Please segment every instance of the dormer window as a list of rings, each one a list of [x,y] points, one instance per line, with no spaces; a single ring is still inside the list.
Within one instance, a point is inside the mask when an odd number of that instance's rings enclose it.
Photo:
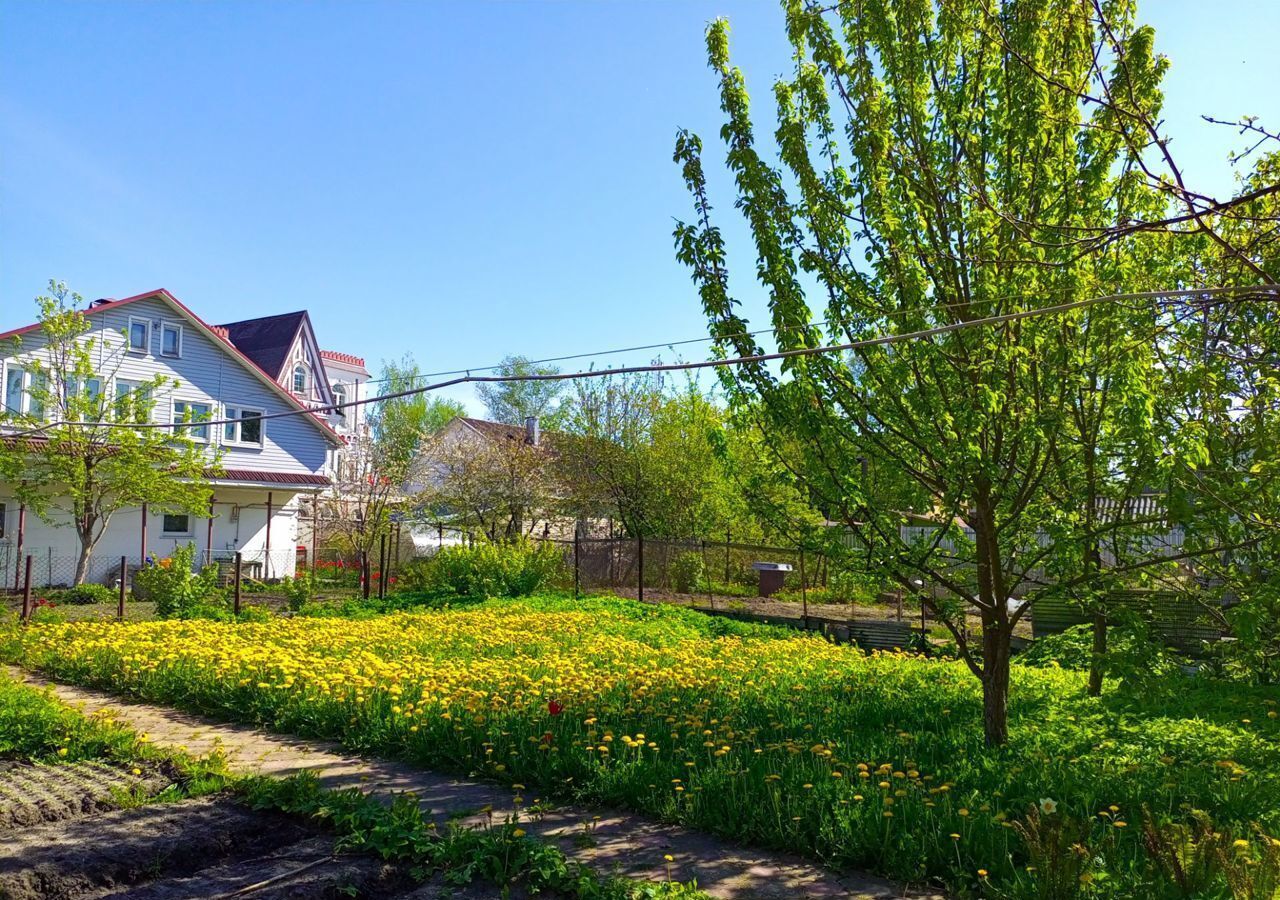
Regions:
[[[304,365],[298,363],[293,370],[293,392],[298,395],[305,395],[307,384],[307,373]]]

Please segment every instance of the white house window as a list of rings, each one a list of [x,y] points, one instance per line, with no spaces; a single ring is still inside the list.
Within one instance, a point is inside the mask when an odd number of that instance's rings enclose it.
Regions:
[[[149,390],[145,390],[140,383],[121,379],[116,379],[115,387],[114,414],[116,421],[124,422],[145,423],[150,421],[151,398]]]
[[[188,536],[192,535],[191,518],[188,514],[164,513],[162,520],[162,535],[167,536]]]
[[[161,356],[176,358],[181,357],[182,343],[182,326],[178,324],[164,323],[161,328]]]
[[[25,408],[25,370],[19,367],[10,365],[7,369],[5,383],[5,395],[4,402],[6,412],[16,415],[21,415]]]
[[[341,383],[336,382],[331,385],[331,388],[335,404],[338,408],[335,409],[336,414],[343,417],[346,417],[346,410],[340,406],[348,401],[346,386]]]
[[[201,403],[189,401],[175,400],[173,404],[173,423],[198,423],[210,419],[211,406],[207,403]],[[188,424],[182,430],[186,431],[193,439],[207,441],[209,437],[209,426],[205,424]]]
[[[223,425],[223,437],[225,442],[234,444],[261,447],[263,443],[263,432],[262,411],[257,409],[248,409],[236,406],[226,406],[224,418],[230,420]]]
[[[128,331],[128,347],[130,352],[146,354],[150,349],[150,332],[151,324],[149,320],[134,317],[130,317]]]
[[[65,402],[68,412],[77,399],[82,399],[84,403],[84,408],[78,411],[79,417],[87,421],[100,421],[102,417],[102,380],[96,376],[85,379],[83,383],[73,377],[67,379],[65,386],[66,395]]]
[[[307,373],[304,365],[299,364],[294,367],[293,374],[293,392],[300,395],[305,393],[307,385]]]

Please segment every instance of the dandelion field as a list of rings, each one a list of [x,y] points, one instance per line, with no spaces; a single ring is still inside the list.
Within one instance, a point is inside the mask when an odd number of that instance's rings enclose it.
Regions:
[[[1249,843],[1280,832],[1280,759],[1275,690],[1185,680],[1163,693],[1085,698],[1082,676],[1061,670],[1014,667],[1010,745],[996,752],[983,747],[979,685],[961,664],[897,654],[871,655],[808,636],[623,600],[544,597],[357,620],[295,617],[240,624],[196,621],[54,623],[0,631],[0,650],[6,658],[79,683],[125,689],[144,698],[302,734],[337,739],[352,747],[503,782],[531,802],[570,799],[619,805],[761,845],[796,850],[835,866],[867,869],[902,879],[941,881],[954,891],[989,896],[1045,896],[1056,840],[1078,846],[1071,879],[1089,896],[1161,896],[1167,882],[1143,846],[1143,821],[1181,821],[1199,809]]]

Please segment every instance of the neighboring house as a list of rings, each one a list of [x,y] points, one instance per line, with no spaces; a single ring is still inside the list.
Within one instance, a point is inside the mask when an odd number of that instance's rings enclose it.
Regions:
[[[324,471],[331,481],[330,487],[323,492],[321,505],[329,517],[355,514],[342,499],[342,484],[363,468],[359,457],[368,449],[369,437],[366,405],[341,408],[343,404],[366,400],[370,376],[362,358],[345,353],[320,349],[309,315],[305,310],[223,324],[230,342],[301,403],[313,409],[322,410],[325,420],[342,439],[342,445],[330,452]],[[312,495],[301,497],[299,511],[298,546],[309,556],[317,540],[315,529],[316,504]]]
[[[419,483],[407,486],[405,493],[430,495],[451,480],[458,486],[441,493],[457,495],[460,501],[473,497],[480,504],[496,500],[498,504],[517,502],[525,495],[530,502],[556,494],[553,468],[557,457],[555,446],[557,435],[553,432],[543,432],[537,417],[529,417],[523,427],[463,416],[450,421],[430,442],[417,469]],[[573,517],[546,515],[527,520],[517,511],[511,526],[522,534],[571,539],[575,526]],[[536,448],[543,452],[535,457],[520,452],[499,454],[489,459],[508,463],[510,467],[499,475],[486,477],[478,472],[463,472],[465,466],[484,458],[486,449],[521,451],[525,448]],[[438,541],[437,533],[431,526],[418,526],[414,534],[415,543],[431,546]],[[457,510],[452,516],[444,510],[446,519],[465,518],[476,510]]]
[[[258,344],[252,355],[232,339],[232,328],[208,325],[163,288],[124,299],[94,301],[86,311],[93,336],[111,357],[103,370],[114,371],[117,383],[140,381],[162,374],[178,383],[156,399],[151,421],[174,422],[186,412],[210,419],[241,418],[236,425],[192,427],[197,438],[222,449],[221,472],[214,480],[213,504],[207,517],[146,512],[145,508],[117,512],[95,552],[88,579],[105,584],[115,576],[122,556],[137,566],[145,553],[167,555],[179,544],[194,542],[201,558],[220,561],[242,551],[252,574],[269,579],[293,574],[297,541],[299,496],[328,489],[331,460],[344,443],[338,433],[309,409],[331,400],[327,381],[306,399],[281,386],[278,371],[268,371],[253,354],[271,364]],[[69,583],[78,546],[73,528],[48,525],[19,507],[5,484],[0,487],[0,586],[13,581],[24,556],[34,556],[33,576],[39,584]],[[0,333],[0,362],[5,405],[12,410],[27,410],[31,377],[24,363],[45,353],[39,324]],[[305,411],[300,415],[264,420],[256,418],[289,411]],[[324,373],[317,350],[310,348],[313,370]],[[115,393],[116,385],[101,385],[102,390]],[[286,353],[281,366],[293,358]],[[242,333],[246,345],[254,342]]]

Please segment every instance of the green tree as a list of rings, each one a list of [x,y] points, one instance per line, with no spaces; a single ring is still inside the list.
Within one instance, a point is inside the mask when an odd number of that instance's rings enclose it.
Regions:
[[[94,550],[118,510],[148,505],[154,510],[206,514],[212,493],[206,474],[218,468],[217,450],[192,438],[202,426],[189,417],[186,429],[120,428],[119,424],[149,422],[156,399],[167,396],[179,383],[162,375],[124,382],[115,377],[128,353],[124,337],[88,336],[93,325],[82,310],[83,299],[61,282],[50,281],[49,294],[37,297],[40,327],[27,341],[14,337],[11,360],[22,367],[29,386],[27,403],[21,411],[5,410],[0,421],[24,436],[0,440],[0,478],[9,484],[17,497],[50,525],[73,527],[80,543],[73,584],[85,582]]]
[[[379,400],[372,404],[367,415],[368,432],[351,438],[339,474],[337,496],[329,499],[326,518],[333,524],[333,532],[352,552],[371,555],[391,522],[392,512],[404,505],[423,442],[465,411],[459,402],[422,394]],[[421,385],[422,381],[418,365],[407,355],[401,362],[385,362],[379,379],[381,395],[396,394]]]
[[[1074,237],[1147,207],[1136,124],[1158,117],[1164,60],[1154,53],[1152,31],[1135,25],[1131,3],[1103,2],[1093,16],[1076,0],[938,3],[888,0],[823,7],[786,3],[787,32],[795,50],[795,73],[776,82],[778,169],[758,152],[743,76],[729,61],[727,25],[717,21],[708,32],[709,61],[720,82],[728,165],[749,227],[778,345],[785,350],[950,326],[916,340],[862,346],[847,355],[792,357],[777,372],[760,363],[726,370],[727,395],[738,408],[758,401],[765,430],[790,436],[796,457],[787,461],[815,505],[864,539],[875,564],[906,589],[919,578],[929,586],[925,599],[952,630],[964,661],[983,684],[985,736],[992,745],[1006,741],[1011,631],[1041,590],[1069,590],[1068,582],[1043,586],[1042,571],[1063,566],[1064,541],[1042,545],[1043,531],[1089,537],[1080,497],[1065,506],[1053,496],[1077,462],[1061,449],[1076,430],[1069,399],[1084,379],[1084,306],[1055,316],[1016,314],[1124,289],[1127,267],[1096,264],[1103,248],[1122,254],[1115,231],[1083,252]],[[675,153],[695,203],[696,221],[676,228],[677,254],[691,269],[721,350],[745,356],[760,352],[730,292],[724,239],[713,223],[698,137],[682,132]],[[1129,377],[1113,397],[1131,409],[1147,410],[1146,386]],[[962,616],[971,607],[982,617],[980,645],[971,641]],[[1080,104],[1082,92],[1104,94],[1114,102],[1091,109]],[[820,327],[806,297],[810,290],[823,298]],[[975,328],[966,321],[1009,314],[1015,317]],[[1150,305],[1133,316],[1154,328]]]
[[[524,425],[527,417],[539,417],[545,427],[558,427],[558,401],[563,391],[563,381],[525,381],[518,382],[480,383],[475,390],[486,408],[487,417],[493,421],[515,425]],[[560,371],[553,366],[532,364],[526,357],[508,355],[497,368],[495,374],[507,377],[556,374]]]

